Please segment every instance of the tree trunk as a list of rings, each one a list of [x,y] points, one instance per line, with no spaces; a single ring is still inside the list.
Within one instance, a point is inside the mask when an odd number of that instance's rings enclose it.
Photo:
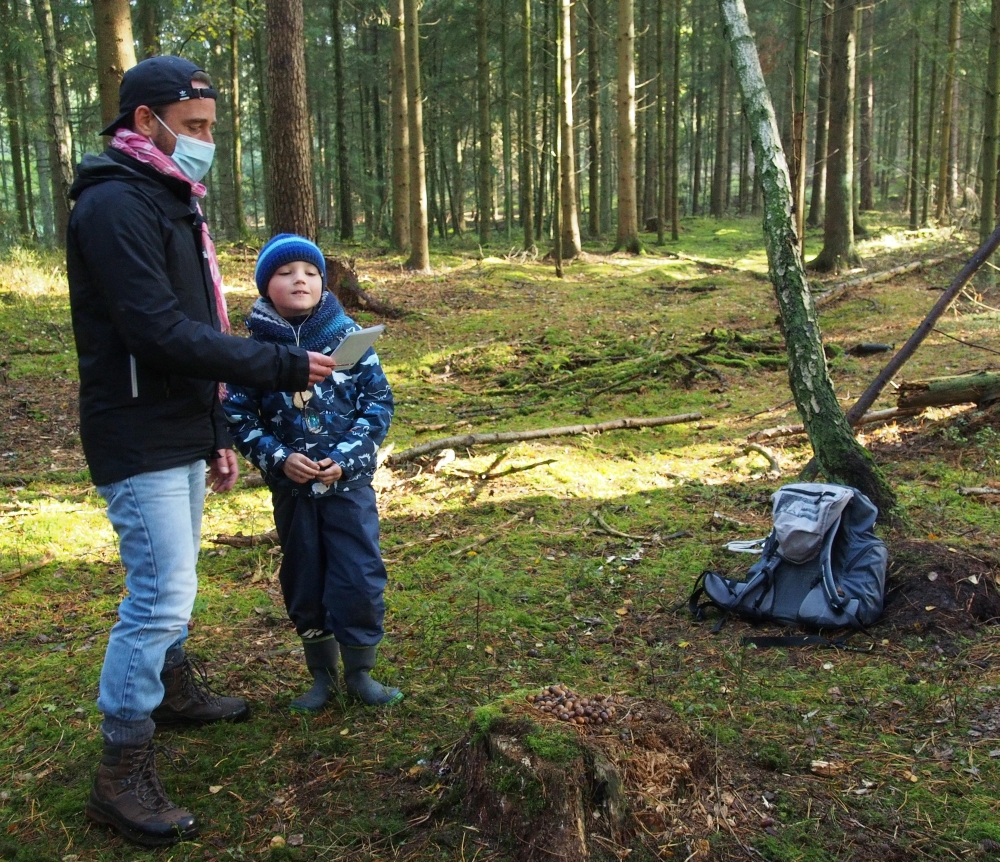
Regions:
[[[562,7],[564,0],[559,0],[555,22],[554,54],[556,61],[554,68],[554,81],[556,116],[554,137],[555,149],[555,157],[552,170],[552,187],[553,191],[552,214],[552,233],[553,245],[552,256],[555,266],[555,273],[558,278],[563,278],[562,231],[561,226],[563,189],[561,179],[562,137],[563,95],[564,91],[563,78],[565,68],[563,62],[563,45],[565,36],[563,26]]]
[[[679,241],[679,186],[680,156],[679,140],[680,118],[680,61],[682,0],[675,0],[673,23],[673,67],[671,105],[672,118],[670,125],[670,204],[671,240]]]
[[[665,126],[666,92],[664,46],[665,31],[665,0],[657,0],[655,33],[656,45],[656,109],[657,191],[656,214],[657,244],[663,245],[665,237],[666,196],[668,192],[668,184],[665,164],[667,131]]]
[[[253,0],[246,0],[246,13],[253,23],[252,42],[252,52],[254,67],[254,76],[257,92],[256,104],[257,108],[256,115],[258,139],[261,156],[261,185],[263,189],[264,221],[266,226],[270,226],[273,220],[270,209],[271,197],[267,190],[267,181],[270,176],[270,155],[268,137],[269,126],[267,113],[268,97],[267,92],[266,33],[266,21],[261,21],[258,13],[252,12],[256,7],[252,6]],[[264,13],[266,20],[266,9]]]
[[[25,76],[19,59],[15,64],[15,79],[19,84],[16,90],[16,102],[13,107],[17,112],[19,126],[22,130],[21,147],[19,155],[22,163],[27,210],[28,226],[28,237],[37,242],[39,237],[36,220],[31,165],[31,125],[28,117],[27,102],[27,97],[24,91]],[[15,6],[13,12],[17,11]]]
[[[572,0],[560,0],[561,30],[561,98],[560,125],[561,153],[560,157],[562,242],[561,247],[562,259],[572,259],[578,256],[581,250],[576,172],[575,141],[573,105],[574,83],[573,67],[574,59],[570,9]]]
[[[700,213],[702,190],[702,176],[703,106],[704,99],[703,76],[703,47],[704,34],[703,19],[698,5],[699,13],[692,23],[693,34],[692,49],[694,53],[693,72],[694,130],[691,163],[692,167],[691,198],[690,212],[693,217]]]
[[[809,227],[818,227],[824,215],[827,161],[830,91],[830,47],[832,42],[833,10],[833,0],[820,0],[822,7],[822,17],[819,62],[819,72],[813,176],[811,200],[807,223]]]
[[[110,124],[119,113],[119,87],[123,73],[136,64],[129,0],[91,0],[94,11],[98,82],[102,125]]]
[[[818,461],[827,480],[853,486],[867,495],[883,513],[897,513],[896,496],[868,453],[858,444],[839,404],[827,368],[819,330],[791,214],[791,187],[776,120],[748,23],[743,0],[719,0],[734,57],[734,63],[741,87],[765,199],[764,228],[770,275],[778,302],[788,351],[790,387]]]
[[[333,40],[334,79],[335,105],[336,109],[335,128],[337,155],[340,238],[348,241],[354,239],[354,221],[352,187],[350,175],[350,159],[347,140],[345,84],[344,75],[344,52],[341,7],[342,0],[330,0],[331,27]]]
[[[302,0],[266,0],[266,13],[268,38],[267,71],[269,162],[270,175],[266,181],[272,222],[269,226],[272,233],[295,233],[314,240],[318,239],[314,186],[312,180],[311,147],[312,140],[307,103],[304,24]]]
[[[229,32],[230,51],[229,86],[231,97],[230,111],[232,140],[233,206],[238,240],[245,240],[248,235],[244,202],[242,164],[243,160],[242,139],[242,110],[240,80],[240,49],[239,34],[240,22],[238,0],[231,0],[230,12],[231,16]]]
[[[143,59],[160,54],[160,47],[159,30],[161,13],[159,0],[138,0],[137,7],[140,35],[140,49]]]
[[[952,204],[951,191],[952,153],[952,128],[955,118],[954,112],[957,82],[956,73],[957,51],[961,22],[961,0],[951,0],[948,37],[948,56],[944,84],[944,99],[938,169],[938,185],[935,203],[935,218],[940,223],[946,223],[949,218]]]
[[[477,171],[477,195],[479,203],[477,225],[480,243],[485,244],[490,240],[492,217],[491,184],[491,152],[490,97],[490,75],[489,64],[487,19],[488,0],[477,0],[476,15],[477,57],[477,133],[479,149],[479,155]]]
[[[19,232],[24,239],[30,235],[28,204],[22,156],[22,127],[19,119],[17,107],[19,103],[16,68],[9,40],[3,55],[3,66],[8,138],[10,150]],[[8,40],[15,31],[13,17],[9,4],[14,0],[0,0],[0,27]]]
[[[513,185],[510,96],[510,87],[508,61],[509,35],[508,0],[501,0],[501,99],[502,103],[501,126],[504,191],[504,230],[508,243],[512,238],[513,224],[514,218]]]
[[[792,73],[792,154],[790,167],[796,228],[799,237],[804,238],[805,220],[805,179],[807,144],[805,132],[808,72],[808,14],[811,10],[811,1],[808,10],[805,0],[801,0],[793,6],[794,65]]]
[[[601,235],[600,210],[601,159],[600,128],[601,122],[600,99],[600,45],[597,18],[595,11],[596,0],[590,0],[586,7],[588,26],[588,46],[587,50],[588,66],[587,92],[588,102],[588,145],[589,153],[588,190],[588,235],[593,239]],[[605,183],[609,178],[603,177]]]
[[[860,259],[854,246],[854,155],[853,151],[856,71],[856,10],[859,0],[836,0],[834,10],[834,34],[831,49],[831,91],[827,169],[826,212],[824,223],[824,246],[818,257],[811,262],[810,267],[819,271],[835,271],[860,265]]]
[[[523,246],[526,251],[532,251],[535,247],[535,224],[533,218],[533,148],[535,137],[533,96],[532,91],[533,75],[531,41],[531,0],[523,0],[521,19],[522,51],[522,63],[520,118],[520,156],[519,179],[521,210],[521,218],[524,234]]]
[[[215,126],[214,133],[216,148],[215,157],[208,180],[212,185],[212,194],[205,199],[206,217],[218,235],[233,240],[237,235],[237,227],[234,209],[234,182],[233,169],[234,165],[232,127],[226,120],[231,114],[231,94],[228,74],[230,62],[223,48],[223,43],[219,40],[209,49],[209,62],[207,68],[219,92],[217,114],[224,121]]]
[[[617,114],[618,136],[618,225],[616,249],[622,249],[634,254],[642,252],[638,234],[638,217],[636,199],[635,167],[636,119],[634,46],[635,42],[634,17],[634,0],[618,0],[617,28],[618,58],[618,97]]]
[[[997,166],[1000,149],[998,142],[1000,135],[1000,0],[992,0],[987,71],[984,90],[984,127],[981,163],[982,181],[982,191],[980,203],[980,240],[984,243],[994,229],[997,198]],[[988,280],[993,281],[992,274]]]
[[[392,242],[397,251],[404,252],[410,248],[409,129],[405,56],[405,37],[403,0],[390,0],[390,23],[392,38],[392,49],[390,67],[390,104],[392,151],[392,195]]]
[[[926,145],[922,189],[921,216],[921,226],[927,225],[929,218],[929,211],[931,196],[931,179],[935,132],[938,68],[938,45],[940,30],[941,7],[944,0],[937,0],[935,8],[935,21],[932,42],[932,54],[931,79],[928,97],[928,119],[926,135]]]
[[[874,167],[875,163],[873,147],[874,121],[874,3],[870,2],[861,9],[862,22],[861,27],[859,123],[859,145],[858,162],[860,193],[859,207],[861,211],[869,211],[874,209]]]
[[[68,192],[73,181],[72,144],[67,106],[63,100],[63,91],[61,82],[53,17],[50,0],[34,0],[34,11],[41,35],[44,52],[47,92],[48,133],[48,146],[55,228],[55,241],[60,247],[64,246],[70,210]]]
[[[376,190],[376,210],[374,236],[381,237],[385,235],[384,219],[387,200],[384,133],[381,98],[377,76],[372,75],[370,91],[371,95],[373,131],[373,149],[375,164]],[[378,68],[380,63],[378,43],[379,25],[377,21],[372,21],[370,28],[371,69]]]
[[[919,199],[918,195],[920,102],[921,95],[920,84],[921,61],[919,28],[915,26],[913,34],[913,49],[911,81],[910,142],[910,162],[908,182],[908,192],[910,215],[909,226],[910,230],[917,230],[919,226]],[[1000,0],[994,1],[1000,4]]]
[[[404,0],[405,51],[406,63],[407,106],[409,123],[410,209],[410,231],[411,253],[406,265],[408,269],[421,272],[430,271],[423,129],[422,110],[422,92],[420,68],[419,24],[417,14],[417,0]]]
[[[718,88],[715,152],[710,200],[710,215],[715,218],[721,218],[725,213],[725,185],[728,175],[726,168],[726,147],[728,132],[728,105],[729,101],[728,84],[729,63],[725,47],[721,46],[719,53]]]
[[[50,167],[50,148],[43,131],[43,127],[37,122],[31,122],[28,105],[43,105],[44,101],[37,63],[34,57],[29,57],[26,66],[25,82],[26,86],[24,90],[25,100],[22,106],[25,127],[30,129],[30,151],[29,158],[34,164],[38,179],[38,211],[41,217],[41,224],[36,237],[47,244],[52,243],[55,232],[52,196],[52,177]],[[30,10],[26,9],[26,23],[30,26]],[[26,166],[26,173],[31,167]]]

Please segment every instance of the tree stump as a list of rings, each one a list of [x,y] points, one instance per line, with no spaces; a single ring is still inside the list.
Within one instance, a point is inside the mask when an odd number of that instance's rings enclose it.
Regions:
[[[528,704],[506,702],[479,710],[467,738],[458,747],[454,768],[462,789],[463,822],[476,828],[482,838],[517,862],[613,860],[641,845],[656,855],[658,843],[683,839],[690,859],[703,859],[707,836],[714,831],[714,821],[707,813],[718,809],[712,798],[716,764],[699,738],[684,727],[677,716],[665,706],[634,701],[620,705],[616,717],[606,724],[581,726],[541,711]]]
[[[345,310],[363,310],[392,319],[399,319],[405,315],[405,311],[374,298],[360,287],[353,259],[343,260],[325,256],[327,271],[327,288],[336,295]]]

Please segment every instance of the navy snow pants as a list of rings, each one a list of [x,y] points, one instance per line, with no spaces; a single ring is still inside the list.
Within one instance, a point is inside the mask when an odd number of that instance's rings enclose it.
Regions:
[[[288,614],[300,636],[314,637],[332,632],[343,646],[375,646],[383,638],[384,596],[387,574],[379,550],[379,521],[374,490],[368,486],[319,498],[297,495],[281,490],[272,492],[275,522],[283,553],[279,578]]]

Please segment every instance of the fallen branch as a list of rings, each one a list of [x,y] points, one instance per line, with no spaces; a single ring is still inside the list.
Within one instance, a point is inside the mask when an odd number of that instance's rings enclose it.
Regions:
[[[599,510],[595,509],[589,514],[595,522],[603,531],[612,536],[633,540],[645,541],[648,537],[629,534],[618,530],[610,526],[601,516]]]
[[[759,454],[766,458],[769,463],[769,473],[776,475],[780,475],[782,471],[776,456],[772,451],[763,446],[758,443],[752,442],[747,445],[744,450],[747,454],[754,452]]]
[[[918,415],[924,408],[905,408],[897,407],[868,412],[859,421],[854,423],[854,427]],[[773,427],[752,433],[747,438],[748,442],[763,442],[780,437],[790,436],[805,433],[804,425],[800,424]]]
[[[514,516],[486,535],[484,535],[468,546],[450,552],[449,556],[454,557],[466,554],[471,551],[486,544],[496,538],[497,538],[501,531],[519,521],[525,516],[525,512],[518,512]]]
[[[703,418],[701,413],[689,413],[672,416],[647,418],[639,417],[628,417],[600,423],[521,431],[499,432],[460,435],[431,441],[393,455],[388,458],[386,463],[390,466],[396,466],[436,452],[446,448],[470,448],[477,445],[512,442],[593,433],[599,433],[612,430],[654,427],[695,421]]]
[[[981,372],[976,374],[942,377],[919,381],[904,382],[898,391],[897,404],[900,408],[920,408],[930,406],[945,406],[972,402],[980,406],[986,405],[1000,398],[1000,374]]]
[[[880,282],[887,281],[901,275],[927,268],[931,268],[952,259],[960,258],[965,256],[965,252],[958,252],[942,257],[913,262],[870,275],[857,278],[835,285],[827,291],[815,297],[814,302],[816,308],[823,307],[852,289]]]
[[[965,496],[987,496],[1000,495],[1000,488],[984,487],[967,487],[963,488],[958,488],[958,494]]]
[[[245,548],[273,546],[279,544],[278,535],[276,529],[265,533],[247,536],[239,535],[225,535],[221,534],[210,540],[213,544],[222,545],[238,548]]]
[[[37,570],[47,565],[56,559],[56,554],[53,552],[48,552],[35,562],[21,566],[20,568],[9,571],[0,575],[0,582],[5,582],[15,580],[27,574]]]

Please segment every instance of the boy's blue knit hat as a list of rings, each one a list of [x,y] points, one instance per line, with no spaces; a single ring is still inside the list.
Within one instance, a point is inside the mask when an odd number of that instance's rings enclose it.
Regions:
[[[259,253],[255,271],[255,280],[260,294],[266,297],[268,285],[272,276],[279,267],[294,261],[303,261],[313,264],[319,271],[326,286],[326,263],[322,252],[316,244],[301,236],[292,234],[279,234],[267,242]]]

